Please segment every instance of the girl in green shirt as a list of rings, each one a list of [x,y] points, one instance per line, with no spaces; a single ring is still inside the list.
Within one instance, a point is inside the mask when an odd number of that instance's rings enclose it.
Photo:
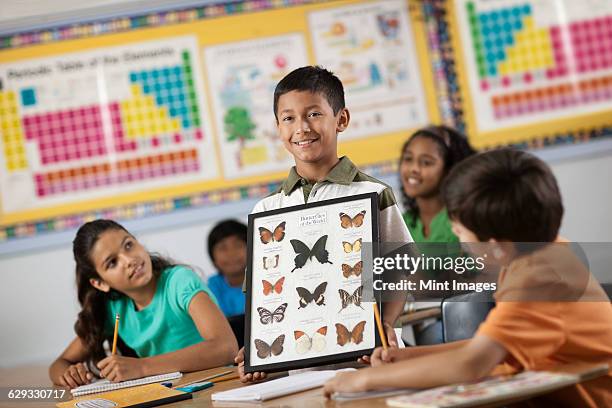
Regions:
[[[73,241],[78,297],[82,308],[75,324],[76,337],[49,369],[50,377],[54,384],[71,388],[91,382],[93,375],[87,362],[92,361],[103,377],[113,381],[121,381],[175,371],[195,371],[231,363],[237,351],[237,342],[227,321],[217,306],[214,296],[191,269],[150,253],[122,226],[111,220],[97,220],[82,225]],[[116,313],[120,315],[118,335],[128,348],[124,354],[106,356],[103,345],[104,341],[113,337]],[[130,348],[136,356],[128,356]]]
[[[421,250],[431,256],[448,254],[450,248],[440,244],[459,243],[458,237],[453,233],[446,209],[444,207],[440,191],[444,179],[454,165],[474,153],[464,136],[454,129],[444,126],[430,126],[416,131],[404,144],[401,151],[399,170],[401,182],[401,191],[405,212],[403,216],[415,243],[422,243]],[[415,342],[420,345],[441,343],[443,339],[441,322],[439,320],[431,324],[422,324],[415,328]],[[445,271],[425,271],[425,277],[445,280]]]
[[[445,177],[454,165],[474,153],[466,138],[456,130],[446,126],[429,126],[416,131],[404,144],[401,151],[399,170],[401,182],[401,191],[405,212],[403,216],[413,238],[416,243],[423,242],[447,243],[460,242],[451,229],[451,225],[440,194],[440,188]]]

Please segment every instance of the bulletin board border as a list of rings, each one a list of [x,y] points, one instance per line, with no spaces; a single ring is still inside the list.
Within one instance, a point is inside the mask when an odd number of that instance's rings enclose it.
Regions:
[[[11,49],[35,45],[54,43],[59,41],[80,39],[98,36],[104,34],[115,34],[137,29],[159,27],[171,24],[187,23],[206,19],[289,7],[328,2],[325,0],[237,0],[233,1],[222,1],[197,7],[188,7],[182,10],[154,11],[133,16],[127,16],[111,18],[79,24],[60,25],[43,29],[0,36],[0,50]]]

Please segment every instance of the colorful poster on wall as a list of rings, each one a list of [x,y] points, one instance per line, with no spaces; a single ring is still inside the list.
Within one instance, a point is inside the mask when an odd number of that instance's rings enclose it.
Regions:
[[[412,129],[428,124],[427,104],[418,65],[414,36],[408,15],[407,2],[402,0],[370,2],[309,13],[309,24],[315,52],[316,62],[334,71],[344,83],[347,106],[352,115],[349,130],[342,135],[343,140],[387,133],[404,129]]]
[[[294,69],[309,64],[302,34],[297,34],[286,35],[259,39],[208,47],[204,51],[205,64],[212,94],[215,124],[223,160],[224,178],[229,179],[267,173],[275,171],[285,171],[294,164],[291,156],[287,153],[278,137],[273,110],[273,94],[276,84],[288,73]]]
[[[580,115],[610,110],[612,99],[612,1],[606,0],[456,0],[455,10],[462,43],[465,68],[476,128],[475,132],[485,132],[552,121]],[[591,126],[587,121],[580,126]]]
[[[2,193],[2,211],[6,213],[76,203],[82,200],[143,191],[217,178],[217,165],[202,92],[203,88],[196,37],[173,38],[30,60],[0,65],[0,114],[1,148],[4,154],[0,155],[0,189]]]

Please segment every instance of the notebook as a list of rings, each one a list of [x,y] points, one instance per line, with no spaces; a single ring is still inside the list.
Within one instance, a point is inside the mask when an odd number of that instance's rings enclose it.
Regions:
[[[322,370],[305,372],[261,383],[212,394],[211,398],[213,401],[226,402],[257,402],[264,401],[286,395],[319,387],[334,376],[337,372],[343,370]],[[342,369],[345,370],[355,370],[353,369]]]
[[[503,401],[510,397],[528,395],[537,392],[544,392],[577,383],[579,376],[571,374],[563,374],[541,371],[543,372],[526,371],[513,376],[503,376],[487,379],[479,382],[439,387],[407,395],[393,397],[386,400],[388,406],[403,408],[428,408],[469,407]]]
[[[159,384],[148,384],[132,388],[116,390],[99,394],[78,397],[70,401],[56,404],[57,408],[96,408],[107,407],[124,408],[137,407],[139,408],[152,407],[188,399],[192,398],[192,394],[169,388]]]
[[[112,382],[106,379],[101,380],[75,388],[70,391],[74,397],[84,395],[109,391],[142,385],[176,379],[183,375],[179,372],[175,372],[171,373],[163,374],[120,382]]]

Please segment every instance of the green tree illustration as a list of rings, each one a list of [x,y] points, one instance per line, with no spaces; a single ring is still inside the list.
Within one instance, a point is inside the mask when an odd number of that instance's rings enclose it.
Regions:
[[[227,111],[224,117],[225,129],[228,135],[227,138],[228,141],[239,141],[241,147],[243,147],[245,141],[255,139],[253,131],[256,127],[255,123],[252,120],[249,112],[246,108],[238,106],[234,106]]]

